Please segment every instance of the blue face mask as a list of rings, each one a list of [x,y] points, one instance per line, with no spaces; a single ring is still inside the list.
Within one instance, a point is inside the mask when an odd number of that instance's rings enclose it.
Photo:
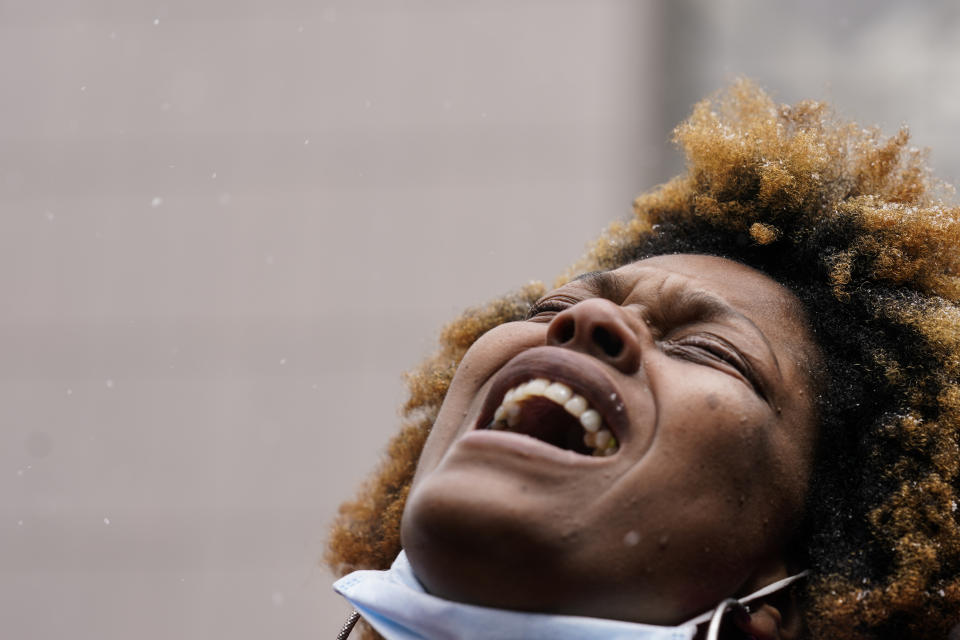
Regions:
[[[557,640],[563,638],[574,638],[586,640],[692,640],[698,625],[714,618],[711,629],[717,626],[723,610],[707,612],[678,626],[663,626],[595,618],[502,610],[448,601],[426,593],[414,575],[405,555],[402,551],[388,571],[356,571],[335,582],[334,589],[352,603],[365,620],[387,640],[501,640],[511,638],[530,640]],[[768,585],[738,602],[745,603],[784,588],[804,576],[805,572]]]

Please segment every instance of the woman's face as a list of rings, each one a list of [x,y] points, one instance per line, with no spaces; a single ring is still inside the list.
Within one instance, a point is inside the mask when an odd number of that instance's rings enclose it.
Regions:
[[[557,612],[665,624],[681,623],[729,596],[748,592],[787,574],[788,544],[802,513],[816,428],[808,371],[818,355],[795,296],[765,275],[730,260],[700,255],[664,255],[574,281],[542,297],[528,320],[503,324],[481,337],[463,357],[421,458],[402,522],[403,545],[419,578],[430,592],[454,600],[510,609]],[[537,378],[563,384],[545,392]]]

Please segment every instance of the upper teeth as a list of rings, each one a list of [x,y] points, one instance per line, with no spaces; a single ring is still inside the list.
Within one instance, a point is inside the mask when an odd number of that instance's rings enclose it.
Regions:
[[[584,444],[593,449],[594,455],[608,456],[619,450],[617,440],[609,430],[602,427],[602,419],[599,413],[591,407],[584,397],[574,393],[571,388],[561,382],[553,382],[544,378],[537,378],[520,384],[508,390],[495,412],[491,428],[502,429],[516,426],[519,422],[522,401],[534,396],[544,397],[563,407],[570,415],[578,418],[585,431]]]

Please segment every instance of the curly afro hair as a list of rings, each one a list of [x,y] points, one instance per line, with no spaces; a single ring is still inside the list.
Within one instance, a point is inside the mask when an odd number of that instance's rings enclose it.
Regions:
[[[892,137],[837,118],[825,104],[806,100],[794,106],[779,105],[749,81],[739,81],[725,91],[696,105],[691,116],[674,131],[674,139],[686,152],[688,172],[635,199],[633,218],[612,224],[557,284],[584,272],[614,268],[638,259],[665,253],[698,253],[722,256],[756,268],[793,291],[803,304],[824,357],[819,379],[820,436],[799,555],[811,571],[802,601],[810,637],[838,640],[858,638],[944,638],[960,618],[960,339],[960,209],[942,203],[949,187],[932,178],[922,151],[909,147],[905,128]],[[326,557],[336,573],[387,567],[400,550],[399,523],[418,457],[460,359],[475,339],[497,324],[523,318],[530,303],[544,292],[536,283],[461,316],[442,331],[438,351],[407,376],[410,394],[403,410],[404,426],[391,442],[385,459],[354,500],[344,504],[334,525]]]

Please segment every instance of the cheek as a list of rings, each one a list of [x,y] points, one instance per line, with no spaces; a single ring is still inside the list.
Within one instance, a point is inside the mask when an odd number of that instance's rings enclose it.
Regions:
[[[494,328],[479,338],[469,349],[459,364],[426,443],[418,465],[417,477],[435,467],[454,441],[471,426],[471,418],[475,418],[487,390],[492,375],[517,354],[529,348],[543,344],[544,326],[526,322],[511,322]]]
[[[484,334],[471,345],[458,366],[444,405],[454,394],[472,393],[513,357],[526,349],[544,344],[545,340],[546,326],[541,324],[519,321],[497,326]]]
[[[777,516],[784,503],[772,490],[767,478],[771,444],[772,413],[764,402],[753,399],[751,390],[741,391],[711,377],[687,378],[683,391],[660,396],[658,432],[651,450],[633,467],[618,504],[604,515],[616,524],[606,541],[607,546],[619,545],[628,531],[634,531],[644,540],[650,540],[652,546],[644,546],[635,563],[645,567],[652,557],[663,563],[662,571],[682,574],[703,573],[736,582],[746,577],[737,572],[757,554],[765,554],[774,540],[779,540]]]
[[[675,452],[674,460],[685,468],[694,492],[701,494],[721,492],[724,499],[746,500],[761,493],[766,466],[773,460],[771,445],[772,413],[767,405],[743,385],[720,374],[700,376],[697,384],[687,385],[683,394],[676,394],[667,401],[675,407],[671,412],[664,405],[658,438],[667,449]]]

